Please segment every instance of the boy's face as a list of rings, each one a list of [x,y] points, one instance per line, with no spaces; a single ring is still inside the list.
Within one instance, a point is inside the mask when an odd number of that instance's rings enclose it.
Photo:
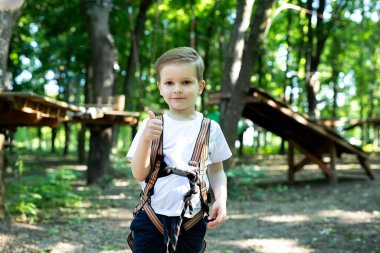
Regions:
[[[160,94],[164,99],[168,105],[171,112],[185,116],[190,116],[194,115],[195,107],[196,100],[198,95],[201,94],[205,86],[204,80],[198,81],[197,77],[196,68],[193,63],[173,63],[164,66],[161,70],[160,75],[161,79],[158,83]]]

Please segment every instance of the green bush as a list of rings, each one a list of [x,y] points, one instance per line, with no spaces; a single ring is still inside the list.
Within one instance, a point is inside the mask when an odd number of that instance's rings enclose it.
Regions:
[[[233,198],[239,200],[245,200],[255,198],[261,198],[263,194],[263,190],[256,186],[255,183],[260,178],[264,177],[266,174],[266,170],[261,169],[257,166],[251,165],[229,169],[226,173],[228,180],[229,195]]]
[[[23,176],[19,179],[13,180],[6,185],[7,209],[12,215],[16,216],[16,220],[27,222],[33,222],[38,217],[38,213],[43,210],[47,210],[51,208],[68,207],[74,207],[81,201],[81,197],[75,193],[71,184],[73,180],[77,180],[78,176],[74,171],[66,169],[59,169],[49,172],[45,175],[31,176]]]
[[[256,179],[261,178],[266,175],[266,171],[262,169],[261,169],[257,166],[251,165],[247,166],[244,166],[236,168],[231,169],[226,172],[227,177],[231,183],[231,184],[236,185],[252,185],[255,181]]]

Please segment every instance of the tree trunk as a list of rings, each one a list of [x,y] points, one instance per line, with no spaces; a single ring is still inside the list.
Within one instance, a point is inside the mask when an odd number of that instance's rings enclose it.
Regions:
[[[3,175],[5,167],[4,163],[5,163],[4,145],[5,143],[5,135],[1,133],[0,134],[0,221],[4,220],[6,216],[5,203],[4,192],[5,194]]]
[[[43,147],[42,141],[43,143],[42,131],[41,127],[38,127],[37,130],[38,146],[38,150],[40,151],[44,148]],[[52,139],[53,141],[53,138]]]
[[[70,125],[66,122],[64,123],[65,137],[64,151],[63,154],[65,156],[67,156],[69,152],[70,142],[70,136],[71,130]]]
[[[203,58],[206,71],[209,67],[209,55],[212,41],[211,39],[216,27],[214,18],[216,17],[215,13],[217,9],[219,6],[219,1],[216,1],[208,16],[211,17],[211,21],[210,19],[207,26],[206,34],[206,38],[211,38],[207,40],[204,46],[205,50],[205,53]],[[201,106],[200,111],[203,113],[205,109],[205,92],[202,92],[201,97]],[[204,79],[206,80],[207,72],[207,70],[204,75]]]
[[[328,33],[322,19],[323,13],[325,9],[326,4],[326,0],[319,0],[319,6],[317,10],[317,22],[315,30],[312,24],[312,15],[308,15],[308,30],[307,37],[306,62],[306,86],[308,106],[308,113],[311,118],[319,118],[319,113],[317,110],[317,102],[316,95],[319,90],[319,77],[317,73],[319,63],[320,63],[321,56],[328,34]],[[307,9],[312,11],[313,7],[313,0],[307,0]]]
[[[307,93],[308,109],[308,114],[313,118],[315,118],[316,114],[315,110],[316,110],[316,90],[315,84],[313,84],[311,80],[313,75],[314,75],[313,70],[312,64],[313,54],[313,37],[312,19],[312,15],[308,15],[308,27],[307,38],[306,59],[306,89]],[[312,10],[313,0],[308,0],[307,3],[307,8],[308,10]]]
[[[246,99],[251,82],[250,81],[254,67],[257,61],[258,56],[264,43],[267,23],[272,7],[274,0],[262,0],[257,2],[257,8],[251,19],[251,29],[247,43],[245,44],[243,54],[242,53],[241,63],[238,58],[233,57],[239,53],[238,44],[243,42],[244,37],[239,40],[235,39],[237,36],[232,36],[233,43],[231,43],[230,48],[234,48],[236,50],[229,50],[229,57],[233,59],[233,60],[226,61],[226,67],[225,71],[229,76],[224,80],[222,89],[221,112],[221,126],[226,136],[226,139],[231,149],[235,152],[234,144],[237,137],[237,125],[243,111],[246,101]],[[238,10],[238,16],[243,12]],[[235,70],[239,70],[237,77],[236,74]],[[236,32],[236,24],[233,31]],[[238,28],[241,24],[237,24]],[[239,20],[237,17],[237,23]]]
[[[126,72],[127,74],[125,82],[126,110],[132,110],[140,107],[137,105],[138,101],[137,100],[135,105],[134,90],[136,78],[138,79],[137,84],[140,82],[139,59],[139,42],[142,35],[145,29],[146,18],[146,14],[149,8],[152,4],[153,0],[146,0],[141,2],[138,15],[135,22],[135,28],[133,22],[133,18],[130,19],[130,33],[132,40],[132,45],[131,45],[126,68]],[[131,13],[128,15],[132,15]]]
[[[190,28],[190,39],[189,43],[192,48],[196,49],[196,23],[197,23],[195,11],[195,2],[194,0],[190,0],[191,11]]]
[[[7,70],[8,52],[14,26],[15,25],[22,6],[25,0],[16,0],[10,1],[0,2],[0,92],[3,90],[8,90],[8,87],[6,87],[5,82]]]
[[[51,130],[51,153],[56,153],[55,141],[57,136],[57,127],[52,127]],[[41,128],[39,128],[39,132],[40,130],[39,134],[41,131]]]
[[[292,79],[289,72],[290,72],[290,55],[292,50],[290,36],[292,25],[292,13],[288,12],[287,15],[287,19],[286,40],[287,51],[286,60],[286,68],[284,72],[283,89],[283,93],[282,98],[284,103],[289,105],[290,107],[289,101],[291,97],[291,91],[287,97],[287,87],[290,87],[290,90],[292,90]],[[281,137],[281,142],[279,152],[279,154],[285,154],[285,144],[286,140],[285,139]]]
[[[0,92],[8,89],[5,84],[5,79],[7,71],[7,66],[9,46],[13,30],[24,1],[25,0],[14,0],[12,1],[5,1],[0,2]],[[4,170],[4,150],[5,136],[0,132],[0,221],[3,221],[6,217],[3,176]]]
[[[222,99],[220,103],[220,108],[222,113],[227,111],[228,103],[228,98],[231,92],[234,88],[236,86],[240,71],[242,58],[245,42],[245,34],[248,29],[253,6],[254,2],[253,0],[242,0],[238,2],[237,16],[236,18],[227,50],[225,53],[225,61],[224,74],[222,78],[222,87],[221,89]],[[223,119],[224,114],[221,114]]]
[[[112,94],[114,82],[114,76],[113,67],[116,60],[116,51],[112,35],[110,34],[108,22],[109,20],[109,14],[112,8],[112,1],[104,1],[86,2],[86,12],[88,19],[88,27],[89,29],[91,54],[90,68],[92,71],[92,78],[90,82],[93,86],[93,95],[90,102],[95,103],[99,98],[105,102]],[[101,126],[92,125],[90,128],[91,133],[87,180],[89,184],[95,183],[105,173],[111,169],[110,160],[109,156],[112,142],[112,126]]]
[[[110,163],[109,154],[111,149],[112,143],[112,126],[94,126],[90,127],[91,133],[90,141],[89,162],[88,160],[87,183],[92,184],[96,183],[99,178],[104,175],[111,170]]]
[[[238,0],[237,13],[230,40],[225,55],[224,63],[225,63],[222,80],[220,108],[220,122],[227,141],[231,150],[234,154],[236,153],[235,146],[235,142],[237,135],[237,125],[241,115],[241,111],[240,113],[236,111],[235,105],[231,105],[232,95],[233,91],[235,93],[240,92],[236,88],[241,69],[244,46],[245,46],[245,35],[249,27],[254,3],[254,0],[243,0],[239,1]],[[233,118],[228,118],[234,113],[239,113],[233,117],[234,121],[230,121]],[[226,164],[227,169],[233,163]],[[231,115],[230,110],[235,110]],[[230,125],[229,123],[236,122]]]
[[[81,128],[79,132],[78,133],[78,145],[77,150],[78,148],[78,160],[80,164],[85,164],[86,162],[86,135],[87,125],[85,124],[81,124]],[[87,66],[86,77],[86,81],[84,87],[85,104],[88,104],[90,100],[92,84],[91,84],[93,77],[92,70],[90,65]]]
[[[78,152],[78,162],[81,164],[85,164],[86,155],[85,154],[85,147],[86,141],[85,143],[86,125],[84,124],[82,124],[80,129],[78,132],[78,148],[77,146]]]
[[[256,152],[259,156],[261,153],[261,135],[262,131],[258,130],[257,130],[256,145]]]

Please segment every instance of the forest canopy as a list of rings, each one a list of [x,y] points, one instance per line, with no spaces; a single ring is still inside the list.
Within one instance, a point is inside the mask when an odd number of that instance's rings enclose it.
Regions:
[[[335,0],[331,1],[290,0],[286,1],[274,1],[267,23],[263,44],[254,60],[249,86],[261,88],[276,98],[285,102],[295,111],[320,119],[349,119],[363,120],[380,117],[379,104],[379,71],[380,67],[379,32],[379,1],[357,1]],[[154,65],[155,59],[166,50],[178,46],[191,46],[197,49],[205,60],[207,91],[199,103],[199,110],[211,114],[220,108],[206,104],[211,93],[223,90],[226,60],[234,26],[238,20],[240,4],[251,4],[253,16],[259,11],[261,1],[230,1],[226,0],[212,1],[173,1],[169,0],[151,1],[99,1],[110,8],[109,25],[116,52],[112,68],[114,73],[113,94],[126,94],[126,109],[132,111],[142,111],[147,104],[150,108],[164,109],[164,102],[157,91]],[[92,90],[88,80],[90,57],[90,39],[88,33],[89,19],[85,9],[90,5],[97,5],[98,1],[81,1],[31,0],[25,2],[15,27],[10,45],[8,64],[9,89],[13,91],[29,91],[59,99],[75,104],[89,103]],[[374,138],[369,131],[355,130],[343,133],[356,144],[365,145]],[[246,42],[250,30],[255,29],[252,21],[245,32]]]

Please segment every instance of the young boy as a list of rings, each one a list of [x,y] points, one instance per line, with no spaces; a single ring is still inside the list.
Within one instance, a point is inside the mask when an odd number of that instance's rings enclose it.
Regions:
[[[207,227],[212,228],[220,224],[226,216],[227,182],[222,163],[232,155],[218,123],[211,121],[209,130],[208,155],[205,165],[208,170],[208,175],[215,197],[209,216],[198,221],[188,230],[178,229],[182,221],[181,214],[184,214],[183,222],[187,221],[201,211],[201,191],[198,180],[196,186],[197,190],[191,195],[190,205],[185,205],[184,196],[188,193],[191,186],[189,177],[174,173],[158,178],[154,185],[153,194],[149,196],[150,210],[146,205],[137,212],[131,224],[131,229],[133,233],[133,252],[138,253],[172,252],[191,253],[198,253],[205,249],[203,243]],[[192,174],[199,173],[199,167],[189,166],[189,162],[192,157],[203,122],[203,115],[195,110],[196,100],[206,86],[203,79],[204,63],[202,59],[194,49],[187,47],[179,47],[166,52],[156,60],[157,82],[160,93],[169,107],[169,111],[163,115],[162,120],[157,118],[151,111],[148,112],[149,118],[143,121],[137,133],[127,154],[127,158],[132,161],[132,170],[134,178],[142,183],[142,189],[146,188],[151,171],[151,159],[152,141],[161,139],[164,165]],[[150,209],[153,210],[163,228],[161,232],[152,221]],[[199,179],[204,181],[208,187],[208,180],[206,174]]]

